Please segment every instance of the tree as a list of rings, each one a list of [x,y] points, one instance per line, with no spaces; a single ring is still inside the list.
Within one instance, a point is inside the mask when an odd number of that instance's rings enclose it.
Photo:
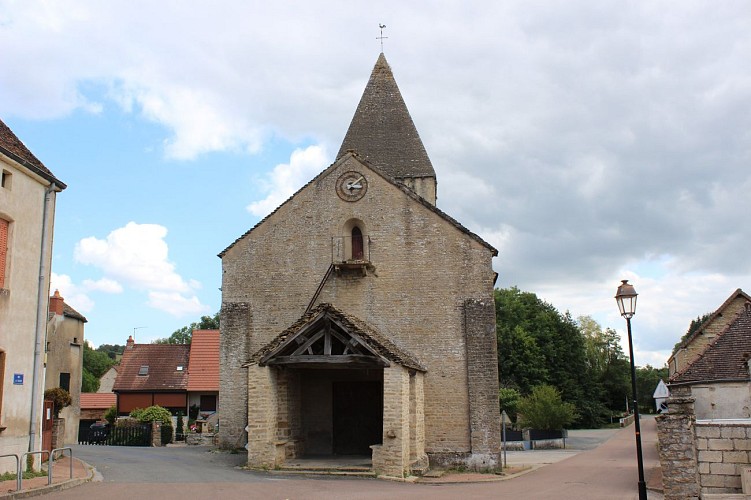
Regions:
[[[701,316],[696,318],[696,320],[692,320],[687,331],[675,345],[672,352],[674,355],[686,339],[687,340],[695,331],[699,330],[710,317],[712,313],[706,313]]]
[[[636,373],[637,397],[640,411],[647,413],[654,413],[656,410],[653,395],[656,388],[660,380],[667,380],[669,370],[667,366],[658,369],[648,365],[644,367],[637,367]]]
[[[597,385],[600,390],[599,401],[612,412],[624,409],[625,401],[630,393],[630,363],[620,344],[620,337],[615,330],[609,328],[604,330],[595,320],[588,316],[580,316],[577,321],[584,337],[586,357],[589,373],[593,385]]]
[[[116,363],[110,358],[106,352],[92,349],[87,343],[84,343],[82,383],[82,392],[96,392],[99,387],[99,378]]]
[[[564,402],[559,391],[555,387],[548,385],[541,385],[534,388],[531,393],[520,400],[518,406],[518,422],[520,426],[543,430],[560,430],[573,422],[577,417],[576,407],[571,403]]]
[[[192,332],[195,330],[204,330],[219,329],[220,317],[218,311],[214,316],[202,316],[199,322],[192,323],[188,326],[183,327],[173,332],[170,337],[155,340],[153,343],[158,344],[190,344],[192,339]]]
[[[516,421],[517,417],[518,404],[521,398],[521,395],[518,390],[511,388],[499,388],[499,403],[501,412],[506,411],[507,414],[512,422]]]
[[[122,355],[126,346],[122,345],[114,344],[115,345],[107,344],[101,344],[96,350],[96,351],[105,353],[110,359],[116,362],[118,360],[118,356]]]
[[[541,300],[533,293],[520,291],[516,286],[508,289],[495,289],[495,298],[497,329],[499,379],[503,386],[516,388],[523,394],[529,394],[534,386],[546,384],[555,386],[560,392],[563,400],[574,404],[578,409],[592,399],[588,386],[590,382],[587,371],[584,340],[578,326],[568,313],[562,315],[551,305]]]

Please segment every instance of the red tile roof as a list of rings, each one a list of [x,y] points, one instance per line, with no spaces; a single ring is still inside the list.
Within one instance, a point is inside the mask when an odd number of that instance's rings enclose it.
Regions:
[[[187,389],[188,375],[188,366],[190,345],[160,344],[134,344],[132,348],[126,348],[123,355],[113,389],[114,392],[129,391],[183,391]],[[138,375],[142,366],[148,367],[146,375]]]
[[[189,376],[187,389],[190,391],[219,391],[219,372],[220,334],[219,330],[195,330],[192,334],[192,339],[190,347],[190,354],[188,374]]]
[[[81,409],[107,409],[116,405],[116,394],[112,393],[81,393],[80,398],[80,405]]]

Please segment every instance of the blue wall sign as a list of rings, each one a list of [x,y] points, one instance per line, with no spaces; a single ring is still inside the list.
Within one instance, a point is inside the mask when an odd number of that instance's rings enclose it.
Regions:
[[[23,385],[24,375],[25,374],[19,373],[14,373],[13,378],[13,384],[16,385]]]

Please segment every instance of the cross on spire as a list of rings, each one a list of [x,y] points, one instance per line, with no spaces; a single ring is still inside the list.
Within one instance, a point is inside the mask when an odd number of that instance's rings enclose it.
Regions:
[[[381,53],[383,53],[383,40],[389,38],[383,36],[383,29],[386,28],[386,25],[382,24],[379,23],[380,32],[380,36],[375,38],[380,40],[381,48]]]

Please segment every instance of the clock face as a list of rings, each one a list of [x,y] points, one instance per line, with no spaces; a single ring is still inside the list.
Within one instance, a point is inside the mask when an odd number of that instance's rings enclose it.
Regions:
[[[367,191],[368,184],[364,175],[356,171],[350,171],[341,175],[337,181],[336,186],[336,191],[339,197],[344,201],[353,202],[362,198]]]

